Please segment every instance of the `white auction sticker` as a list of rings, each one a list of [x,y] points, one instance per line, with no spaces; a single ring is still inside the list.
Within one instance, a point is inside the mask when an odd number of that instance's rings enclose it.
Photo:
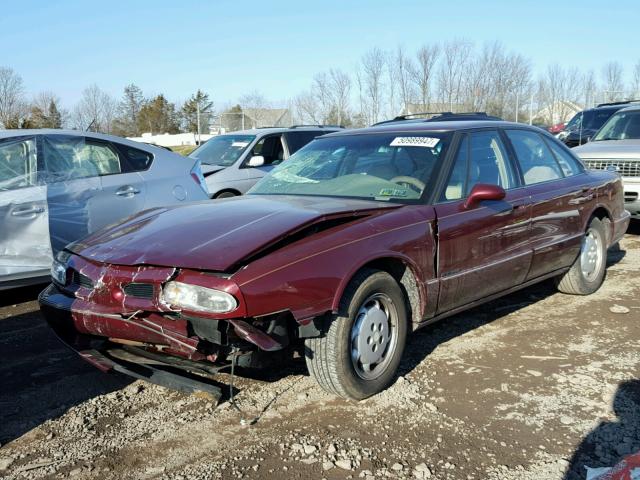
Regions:
[[[390,146],[401,147],[421,147],[432,148],[436,146],[441,139],[430,137],[396,137],[390,144]]]
[[[245,148],[248,144],[248,142],[234,142],[230,145],[233,147]]]

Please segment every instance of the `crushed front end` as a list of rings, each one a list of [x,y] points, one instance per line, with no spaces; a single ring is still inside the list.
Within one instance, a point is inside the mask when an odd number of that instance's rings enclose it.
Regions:
[[[64,250],[57,258],[52,267],[52,284],[41,293],[39,301],[46,320],[63,342],[79,353],[84,359],[103,371],[113,370],[169,387],[189,392],[204,391],[219,399],[221,394],[220,385],[211,377],[232,365],[255,366],[257,353],[282,351],[289,343],[283,317],[276,315],[266,321],[246,319],[246,306],[238,286],[225,275],[166,267],[113,265],[97,263]]]

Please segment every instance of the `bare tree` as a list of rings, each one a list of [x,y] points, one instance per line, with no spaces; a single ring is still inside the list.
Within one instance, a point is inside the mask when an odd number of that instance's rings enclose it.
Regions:
[[[23,81],[21,77],[13,69],[6,67],[0,67],[0,125],[4,128],[19,128],[27,112],[27,106],[24,98],[25,92]]]
[[[410,105],[415,99],[416,95],[412,75],[417,72],[416,67],[411,59],[405,53],[402,47],[400,45],[396,50],[395,55],[392,59],[396,73],[395,78],[398,86],[399,94],[399,98],[401,105],[401,110],[403,113],[407,113]]]
[[[540,120],[547,124],[551,124],[566,121],[580,107],[578,103],[580,95],[580,74],[578,70],[574,68],[566,69],[559,65],[555,64],[548,67],[545,74],[539,81],[538,96],[538,103],[544,112],[543,116]]]
[[[442,102],[447,104],[450,111],[456,110],[462,99],[462,88],[465,72],[465,68],[468,64],[472,49],[472,44],[465,40],[454,40],[444,44],[438,77],[438,83]]]
[[[434,45],[425,45],[419,48],[416,54],[416,65],[408,61],[406,65],[411,79],[417,90],[419,100],[421,105],[420,109],[428,110],[431,96],[431,81],[434,75],[435,67],[440,54],[440,46],[436,44]]]
[[[338,69],[332,69],[327,72],[323,72],[315,75],[310,90],[297,96],[293,101],[297,116],[303,123],[322,124],[342,124],[348,119],[351,88],[351,79],[348,74]]]
[[[595,76],[593,70],[589,70],[582,75],[582,88],[581,86],[583,92],[582,101],[586,109],[594,106],[597,102],[597,90],[598,88]]]
[[[107,133],[111,132],[113,120],[115,119],[117,110],[117,103],[115,99],[94,84],[86,88],[83,92],[82,97],[78,104],[74,108],[72,116],[72,123],[74,127],[81,130],[88,130],[98,132]]]
[[[242,96],[239,100],[241,106],[244,113],[246,113],[247,117],[253,121],[253,127],[265,126],[262,124],[267,118],[268,114],[266,110],[271,109],[271,104],[261,92],[256,90]]]
[[[640,99],[640,60],[638,60],[634,66],[632,74],[631,92],[631,99]]]
[[[618,62],[613,61],[605,64],[602,70],[604,92],[603,90],[603,101],[613,101],[620,100],[623,96],[623,83],[622,79],[623,71],[621,64]]]
[[[295,109],[296,117],[300,123],[307,124],[319,124],[323,123],[323,109],[319,104],[316,97],[312,91],[307,91],[300,94],[294,98],[293,103]]]
[[[332,100],[336,114],[336,124],[341,125],[344,123],[349,114],[349,109],[351,89],[351,77],[345,72],[339,69],[331,69],[329,72],[330,79],[331,93]],[[328,123],[333,123],[331,118]]]
[[[370,124],[379,121],[382,109],[384,85],[383,78],[386,61],[384,52],[376,46],[364,54],[360,62],[360,67],[358,71],[358,78],[361,96],[361,104],[364,108],[361,113],[365,119],[366,123]]]

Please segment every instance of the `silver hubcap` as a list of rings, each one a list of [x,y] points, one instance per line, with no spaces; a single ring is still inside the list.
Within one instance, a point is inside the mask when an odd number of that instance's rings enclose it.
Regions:
[[[593,229],[589,229],[582,241],[580,262],[583,275],[589,282],[599,275],[603,260],[601,244],[602,246],[602,240],[600,237],[599,232]]]
[[[377,378],[384,372],[394,352],[397,341],[397,326],[398,318],[396,310],[390,298],[383,294],[378,293],[373,295],[363,302],[357,313],[351,333],[351,359],[356,372],[362,379],[371,380]]]

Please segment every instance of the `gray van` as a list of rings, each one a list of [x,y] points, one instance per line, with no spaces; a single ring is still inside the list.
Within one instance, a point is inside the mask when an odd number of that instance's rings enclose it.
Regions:
[[[313,126],[298,125],[286,128],[263,128],[238,131],[216,136],[212,138],[192,152],[189,156],[201,162],[202,170],[211,198],[225,198],[243,194],[274,167],[318,136],[337,131],[343,127],[317,125]]]

